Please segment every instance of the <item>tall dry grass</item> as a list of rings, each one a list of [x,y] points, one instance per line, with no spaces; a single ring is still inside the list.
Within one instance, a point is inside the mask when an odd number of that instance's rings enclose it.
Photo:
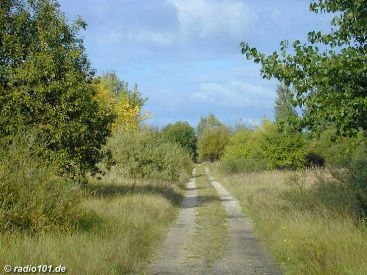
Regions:
[[[7,264],[20,266],[30,264],[35,266],[41,264],[66,266],[69,274],[113,274],[136,273],[144,272],[152,256],[158,248],[170,224],[174,221],[182,195],[182,190],[175,185],[164,185],[150,181],[126,180],[108,175],[99,181],[91,177],[86,191],[90,194],[80,207],[89,214],[89,217],[80,224],[78,230],[66,233],[56,232],[35,235],[15,234],[0,234],[0,266]]]
[[[238,198],[245,213],[253,219],[257,236],[264,242],[270,253],[286,274],[367,274],[367,229],[363,222],[357,218],[355,210],[356,205],[353,193],[347,186],[332,180],[330,174],[320,170],[301,172],[271,171],[267,172],[247,174],[229,175],[221,174],[216,170],[216,174],[224,185],[234,196]]]

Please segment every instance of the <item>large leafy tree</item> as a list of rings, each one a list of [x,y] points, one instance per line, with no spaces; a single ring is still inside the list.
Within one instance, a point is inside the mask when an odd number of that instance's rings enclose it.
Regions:
[[[196,147],[197,139],[196,135],[195,130],[188,122],[183,122],[179,121],[173,124],[169,124],[162,129],[162,134],[166,140],[177,143],[182,147],[188,151],[193,160],[196,160],[197,154]]]
[[[367,131],[367,0],[312,0],[309,8],[316,13],[334,13],[335,15],[331,22],[332,28],[331,33],[325,33],[314,31],[308,32],[306,44],[298,40],[292,43],[293,52],[289,53],[289,41],[282,41],[280,52],[275,52],[269,55],[259,52],[256,48],[252,48],[245,42],[241,43],[242,52],[249,59],[254,59],[254,63],[262,63],[261,73],[265,79],[274,77],[295,89],[293,104],[299,106],[303,110],[302,127],[314,130],[321,130],[328,127],[335,127],[337,130],[336,135],[356,133],[360,129]]]
[[[94,73],[85,52],[82,39],[77,36],[79,30],[86,28],[86,23],[80,19],[70,26],[56,1],[52,0],[1,0],[0,5],[0,138],[4,140],[17,132],[21,126],[38,128],[40,133],[46,137],[48,143],[46,155],[53,161],[57,161],[64,171],[74,172],[78,170],[83,172],[93,168],[100,157],[99,149],[110,132],[110,127],[113,117],[107,113],[102,117],[99,112],[101,105],[94,99],[95,91],[92,81]]]

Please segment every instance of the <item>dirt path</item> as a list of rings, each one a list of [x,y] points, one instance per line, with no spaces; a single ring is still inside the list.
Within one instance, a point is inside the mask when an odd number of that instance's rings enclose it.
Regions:
[[[221,221],[228,224],[228,242],[223,256],[212,265],[212,269],[209,271],[198,265],[199,262],[203,263],[203,259],[206,255],[195,256],[193,263],[187,260],[191,255],[185,249],[193,236],[196,226],[196,216],[198,204],[198,195],[195,177],[191,179],[186,188],[186,194],[182,202],[181,211],[174,226],[170,230],[164,243],[150,271],[153,274],[237,274],[253,275],[254,274],[280,274],[271,262],[265,253],[263,248],[253,236],[251,222],[243,215],[238,201],[230,195],[226,189],[210,175],[209,169],[205,167],[205,173],[211,184],[217,192],[228,216],[227,220]],[[195,169],[193,175],[195,176]]]
[[[171,228],[156,260],[151,267],[151,272],[154,274],[190,274],[183,262],[185,258],[185,251],[184,249],[194,230],[195,226],[195,222],[196,208],[198,203],[197,198],[197,189],[195,179],[193,176],[186,188],[186,193],[181,205],[181,211],[177,219],[175,226]],[[195,169],[192,174],[195,176]]]
[[[211,183],[218,193],[220,197],[228,215],[229,233],[230,240],[226,251],[223,257],[213,268],[212,274],[280,274],[271,263],[260,244],[258,242],[253,236],[251,222],[243,215],[238,201],[230,195],[230,193],[218,182],[210,175],[208,167],[204,169]]]

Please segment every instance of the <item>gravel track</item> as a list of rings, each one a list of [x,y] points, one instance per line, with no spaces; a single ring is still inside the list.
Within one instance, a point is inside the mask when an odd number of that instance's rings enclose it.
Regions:
[[[184,248],[190,239],[192,234],[193,234],[196,223],[195,224],[196,209],[198,205],[196,181],[193,177],[186,186],[186,193],[181,205],[181,209],[175,225],[170,230],[156,260],[151,267],[151,272],[154,274],[191,274],[189,272],[183,263],[185,258],[185,252]],[[195,169],[192,174],[195,176]]]
[[[229,233],[230,240],[228,244],[227,250],[221,260],[217,262],[212,271],[212,274],[280,274],[265,253],[264,249],[254,237],[252,231],[252,224],[242,213],[238,200],[232,197],[230,193],[218,182],[211,176],[208,168],[204,169],[212,185],[217,191],[228,215]]]
[[[186,188],[186,193],[181,205],[181,209],[175,225],[171,228],[163,245],[160,251],[151,267],[151,274],[238,274],[243,274],[247,275],[260,274],[281,274],[275,267],[266,254],[264,249],[253,235],[251,221],[244,216],[238,201],[217,181],[211,176],[208,168],[206,166],[205,171],[211,183],[218,193],[224,207],[228,215],[228,219],[223,221],[229,225],[228,231],[229,239],[225,253],[214,265],[210,273],[197,266],[190,266],[185,260],[188,256],[184,248],[189,242],[194,232],[196,225],[196,214],[198,205],[197,190],[195,177],[191,179]],[[192,175],[195,176],[195,170]]]

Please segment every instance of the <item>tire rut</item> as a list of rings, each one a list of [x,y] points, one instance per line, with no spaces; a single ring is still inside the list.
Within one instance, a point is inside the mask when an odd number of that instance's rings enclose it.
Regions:
[[[190,272],[187,268],[183,262],[186,256],[186,253],[184,249],[192,234],[193,234],[196,223],[196,209],[198,205],[197,194],[197,190],[195,177],[193,177],[187,185],[186,188],[186,193],[181,205],[181,209],[175,225],[170,229],[161,249],[155,261],[151,267],[151,274],[190,274]],[[195,176],[195,168],[192,175]]]
[[[269,259],[266,254],[263,248],[253,235],[251,222],[244,216],[238,201],[217,181],[211,176],[207,167],[206,166],[205,171],[212,185],[217,191],[228,215],[229,233],[230,240],[226,251],[222,259],[217,262],[214,267],[211,274],[281,274]]]

